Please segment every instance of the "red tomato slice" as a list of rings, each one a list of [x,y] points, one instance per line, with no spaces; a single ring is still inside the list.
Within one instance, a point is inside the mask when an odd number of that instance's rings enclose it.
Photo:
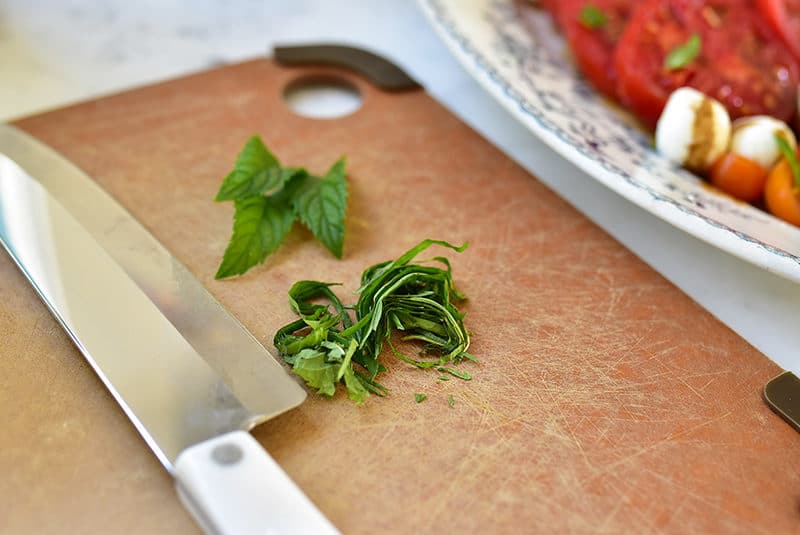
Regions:
[[[558,0],[541,0],[540,4],[545,10],[549,12],[555,16],[558,10],[559,4]]]
[[[800,73],[795,60],[783,51],[783,47],[754,8],[750,0],[647,0],[637,8],[619,42],[615,54],[615,66],[618,78],[617,90],[620,100],[650,126],[654,126],[670,93],[679,86],[691,86],[723,103],[733,119],[743,116],[765,114],[788,122],[794,114],[796,105],[796,90]],[[695,59],[681,68],[669,70],[664,67],[664,59],[670,52],[686,43],[693,34],[699,35],[702,42],[700,53]]]
[[[542,0],[541,3],[543,8],[550,13],[553,20],[554,25],[557,30],[563,30],[563,18],[565,10],[563,8],[564,4],[563,0]]]
[[[756,0],[758,8],[763,15],[794,56],[796,60],[800,61],[800,0]]]
[[[616,74],[614,66],[614,51],[637,0],[562,0],[559,4],[558,16],[579,68],[598,90],[612,98],[616,96]],[[593,29],[580,20],[583,10],[592,7],[602,13],[605,20],[603,24]]]

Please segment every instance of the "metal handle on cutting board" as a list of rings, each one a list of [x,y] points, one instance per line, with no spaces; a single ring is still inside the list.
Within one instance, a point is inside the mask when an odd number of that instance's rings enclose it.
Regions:
[[[305,44],[307,45],[275,46],[273,51],[275,60],[282,65],[291,66],[328,65],[351,70],[363,76],[378,88],[388,91],[404,91],[420,89],[421,85],[398,66],[384,57],[364,49],[351,46],[336,44]]]
[[[176,486],[180,499],[206,533],[215,535],[266,534],[285,535],[306,534],[339,534],[338,530],[333,526],[250,434],[243,431],[236,431],[209,440],[186,449],[178,457],[174,466]]]

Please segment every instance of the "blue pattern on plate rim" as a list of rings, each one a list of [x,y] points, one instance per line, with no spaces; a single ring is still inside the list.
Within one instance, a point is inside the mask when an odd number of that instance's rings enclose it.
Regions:
[[[667,161],[653,150],[650,138],[637,126],[624,118],[624,113],[609,113],[609,104],[601,97],[563,60],[544,46],[535,46],[534,38],[521,24],[516,8],[510,0],[492,0],[482,15],[493,35],[492,49],[493,59],[488,59],[474,46],[470,37],[462,33],[441,0],[423,0],[438,24],[485,76],[541,127],[588,159],[659,202],[667,203],[684,213],[699,219],[707,224],[735,235],[738,239],[800,264],[800,257],[773,246],[717,220],[707,212],[712,211],[763,224],[772,223],[772,218],[756,208],[741,205],[704,188],[699,178]],[[513,68],[524,85],[524,95],[499,71],[503,68]],[[636,178],[639,172],[648,175],[648,184]]]

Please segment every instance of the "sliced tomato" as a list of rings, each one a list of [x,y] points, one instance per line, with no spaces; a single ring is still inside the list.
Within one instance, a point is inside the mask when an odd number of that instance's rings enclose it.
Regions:
[[[558,16],[579,68],[598,90],[611,97],[616,97],[616,75],[614,65],[614,51],[637,0],[562,0],[558,7]],[[592,27],[582,20],[582,15],[585,9],[592,9],[602,14],[604,20],[602,24]]]
[[[756,0],[758,8],[762,14],[789,49],[797,61],[800,61],[800,0]]]
[[[783,51],[783,45],[773,34],[750,0],[646,0],[635,11],[617,46],[614,61],[618,81],[617,90],[620,100],[650,126],[654,126],[670,93],[680,86],[691,86],[723,103],[733,118],[763,113],[788,122],[794,114],[796,105],[796,89],[800,75],[800,71],[794,59]],[[666,55],[686,43],[693,34],[699,35],[702,44],[698,55],[682,67],[671,70],[664,66]]]
[[[549,12],[553,20],[554,27],[559,31],[563,31],[563,22],[562,18],[564,13],[563,5],[563,1],[559,0],[541,0],[541,5],[545,11]]]
[[[559,1],[557,0],[541,0],[540,4],[541,4],[542,8],[554,15],[557,14]]]

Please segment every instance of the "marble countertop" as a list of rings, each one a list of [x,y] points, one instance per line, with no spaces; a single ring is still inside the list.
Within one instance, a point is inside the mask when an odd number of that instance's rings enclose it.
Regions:
[[[618,196],[551,151],[507,114],[474,82],[450,55],[411,0],[288,0],[282,1],[240,0],[231,3],[218,0],[144,0],[139,2],[76,0],[7,0],[0,5],[0,120],[10,120],[59,106],[204,69],[222,63],[268,54],[274,45],[331,41],[367,47],[393,60],[423,84],[430,94],[530,171],[722,321],[782,367],[800,373],[800,329],[794,316],[800,303],[800,286],[750,265],[689,236]]]

